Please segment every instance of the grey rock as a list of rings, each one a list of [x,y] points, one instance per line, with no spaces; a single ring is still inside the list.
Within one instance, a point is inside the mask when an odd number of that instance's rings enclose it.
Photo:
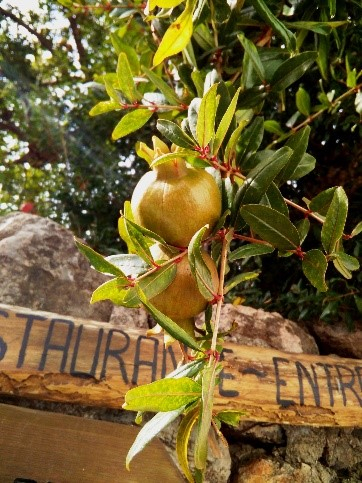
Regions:
[[[102,302],[90,306],[91,294],[97,287],[106,281],[107,277],[93,270],[87,260],[76,248],[73,234],[62,226],[46,218],[30,214],[15,212],[0,218],[0,302],[7,304],[21,306],[37,310],[51,311],[59,314],[104,321],[108,321],[112,308],[110,303]]]
[[[288,352],[318,354],[318,348],[314,338],[294,322],[284,318],[279,314],[275,312],[270,313],[263,310],[245,306],[235,306],[231,304],[225,304],[222,309],[220,331],[228,331],[233,323],[238,327],[225,338],[231,342],[238,343],[249,346],[255,346],[272,348]]]
[[[349,330],[345,323],[327,324],[322,321],[320,321],[313,325],[312,329],[315,335],[315,336],[324,352],[328,353],[333,352],[342,357],[349,357],[362,359],[362,323],[356,322],[353,330]]]

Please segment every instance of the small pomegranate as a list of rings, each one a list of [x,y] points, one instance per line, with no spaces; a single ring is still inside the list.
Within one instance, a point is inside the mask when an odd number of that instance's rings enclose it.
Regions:
[[[180,325],[185,326],[184,321],[196,316],[206,308],[207,301],[200,292],[193,276],[191,270],[187,256],[183,256],[177,264],[177,270],[175,278],[169,286],[161,293],[150,300],[155,307]],[[219,280],[217,269],[215,263],[208,253],[205,251],[202,256],[211,273],[213,284],[213,290],[217,294]],[[159,244],[154,244],[150,250],[155,260],[166,260],[170,258],[170,254]]]
[[[160,235],[168,244],[179,247],[186,247],[195,233],[204,225],[209,224],[209,233],[221,215],[221,196],[214,178],[204,170],[187,166],[184,160],[178,156],[175,150],[175,158],[168,162],[157,166],[141,178],[132,195],[131,205],[136,223]],[[155,158],[170,151],[168,147],[154,135],[153,139],[154,151],[144,145],[144,150],[151,157]]]

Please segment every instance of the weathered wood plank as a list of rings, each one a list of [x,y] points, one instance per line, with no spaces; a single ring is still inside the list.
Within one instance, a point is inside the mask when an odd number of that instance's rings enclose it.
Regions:
[[[116,482],[139,483],[144,481],[156,483],[163,481],[173,483],[184,481],[163,446],[158,440],[154,440],[134,461],[129,472],[125,469],[125,457],[138,432],[135,427],[59,414],[22,408],[0,404],[0,482],[5,483],[13,483],[16,478],[31,480],[41,483],[49,482],[58,483],[95,483]]]
[[[175,367],[180,357],[176,346],[165,351],[161,339],[153,337],[147,338],[143,332],[117,329],[106,323],[88,321],[16,307],[0,305],[0,393],[57,401],[120,408],[123,402],[125,393],[130,387],[151,382],[163,376]],[[231,409],[246,410],[245,420],[321,426],[362,426],[362,361],[358,360],[301,354],[291,354],[269,349],[242,346],[234,344],[226,344],[222,357],[224,366],[215,400],[216,409]]]

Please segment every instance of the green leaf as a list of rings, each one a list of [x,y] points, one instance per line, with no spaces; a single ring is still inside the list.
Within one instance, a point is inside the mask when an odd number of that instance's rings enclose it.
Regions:
[[[238,34],[238,38],[242,45],[245,51],[248,55],[251,63],[255,71],[261,82],[265,82],[265,72],[264,67],[259,56],[257,49],[254,43],[245,37],[243,33]]]
[[[328,4],[329,8],[330,16],[332,19],[336,14],[336,0],[328,0]]]
[[[334,193],[333,198],[326,215],[325,221],[322,228],[321,237],[322,244],[327,254],[331,254],[335,249],[337,243],[342,237],[347,215],[348,207],[348,199],[342,187],[337,187]]]
[[[305,218],[301,220],[300,219],[297,223],[296,221],[296,226],[300,236],[301,243],[303,243],[305,239],[309,232],[310,226],[310,221],[307,219],[309,218]]]
[[[263,102],[268,95],[268,92],[263,84],[259,86],[255,86],[245,90],[240,94],[238,102],[238,109],[245,109],[254,108]]]
[[[275,183],[280,186],[291,179],[297,168],[300,164],[306,151],[308,144],[310,132],[310,126],[306,126],[295,134],[287,141],[286,145],[293,150],[293,152],[288,161],[285,167],[284,167],[276,178]]]
[[[193,19],[192,19],[195,0],[188,0],[184,9],[180,16],[168,27],[155,54],[153,61],[153,66],[156,66],[163,62],[166,58],[174,55],[182,51],[188,44],[191,38],[193,30]]]
[[[112,133],[112,139],[116,140],[122,137],[124,137],[135,131],[136,131],[146,124],[146,122],[152,117],[153,111],[146,109],[140,108],[129,112],[121,119],[114,129]]]
[[[119,102],[117,103],[112,100],[108,101],[102,101],[98,103],[89,111],[89,115],[94,117],[95,116],[103,114],[118,109],[120,109],[120,105]]]
[[[195,143],[192,138],[185,133],[178,125],[171,121],[163,119],[159,119],[157,122],[157,128],[163,136],[170,140],[174,144],[183,148],[189,149],[193,149],[195,147]]]
[[[240,247],[232,251],[229,255],[229,261],[232,262],[239,259],[252,257],[253,256],[258,256],[271,253],[274,251],[274,247],[264,244],[253,243]]]
[[[175,339],[178,340],[194,350],[200,351],[201,349],[192,337],[184,330],[180,327],[171,319],[162,313],[148,301],[142,289],[138,285],[137,290],[138,296],[142,303],[147,309],[152,316],[159,325]]]
[[[120,106],[121,99],[120,96],[115,89],[113,85],[113,83],[111,79],[106,76],[108,75],[104,75],[103,77],[103,81],[105,85],[106,91],[112,101],[119,106]]]
[[[307,117],[310,115],[311,108],[311,104],[310,97],[308,93],[304,88],[300,86],[296,94],[296,104],[297,108],[301,113]]]
[[[241,134],[245,127],[247,123],[247,121],[245,120],[241,120],[237,128],[231,134],[225,149],[224,158],[224,162],[227,164],[234,164],[234,163],[236,159],[236,155],[237,145]]]
[[[118,34],[119,33],[111,32],[110,35],[111,41],[117,55],[123,52],[127,55],[128,62],[134,76],[140,74],[140,63],[138,55],[136,51],[133,47],[126,43],[122,41]]]
[[[201,246],[203,238],[208,227],[208,224],[199,230],[192,238],[189,244],[188,251],[188,257],[191,271],[197,283],[200,292],[206,300],[210,301],[214,299],[215,293],[211,273],[203,258]]]
[[[266,206],[260,205],[247,205],[241,208],[240,213],[244,220],[248,223],[252,230],[256,232],[261,238],[280,250],[293,250],[300,246],[300,239],[298,231],[288,218],[275,210]]]
[[[179,464],[186,477],[189,482],[194,482],[194,480],[189,467],[188,460],[188,447],[189,441],[193,427],[197,420],[199,415],[199,408],[197,407],[187,413],[183,418],[179,427],[176,440],[176,452]]]
[[[224,294],[228,293],[231,290],[237,285],[246,281],[254,279],[258,277],[260,272],[254,272],[247,272],[241,273],[237,275],[231,279],[226,282],[224,286]]]
[[[206,367],[203,372],[202,383],[202,388],[201,411],[199,418],[198,430],[195,445],[195,451],[194,455],[195,467],[200,470],[205,469],[208,450],[208,436],[211,424],[212,418],[213,400],[214,396],[215,384],[217,367],[216,360],[213,364]]]
[[[186,158],[186,159],[195,157],[195,151],[187,150],[183,151],[180,151],[168,153],[162,155],[158,157],[153,160],[150,166],[152,169],[156,166],[163,164],[175,159],[176,158]],[[206,166],[210,166],[209,163],[206,163]],[[205,163],[202,163],[203,167]],[[191,162],[192,164],[192,159]]]
[[[125,402],[122,407],[127,410],[140,411],[165,412],[176,410],[195,401],[201,397],[201,385],[190,378],[184,377],[183,378],[173,379],[168,378],[155,381],[151,383],[133,388],[126,393]]]
[[[152,264],[153,260],[147,241],[145,238],[143,233],[139,230],[139,226],[134,223],[132,223],[130,219],[123,215],[122,217],[123,219],[126,232],[132,242],[133,248],[136,254],[140,256],[146,263]]]
[[[358,223],[352,231],[351,233],[351,237],[355,237],[356,236],[362,232],[362,221]]]
[[[215,119],[218,102],[217,89],[218,85],[214,84],[207,92],[202,99],[198,113],[196,128],[196,138],[200,147],[204,147],[208,145],[214,135],[214,131]]]
[[[180,104],[180,100],[173,89],[158,75],[149,69],[142,65],[142,69],[153,84],[162,92],[166,99],[170,104],[176,104],[176,105]]]
[[[149,267],[149,266],[142,258],[135,254],[119,254],[113,255],[104,258],[109,262],[123,271],[126,276],[137,276],[145,272]]]
[[[247,412],[240,411],[224,410],[226,411],[221,411],[217,413],[216,418],[220,421],[229,425],[237,428],[240,424],[240,422],[247,414]]]
[[[337,187],[333,187],[325,190],[321,192],[312,199],[309,204],[309,209],[320,214],[320,215],[325,216],[328,210],[333,199],[334,194]]]
[[[157,6],[161,8],[169,9],[173,8],[177,6],[185,0],[150,0],[149,3],[149,10],[151,11]]]
[[[237,148],[237,163],[240,167],[243,161],[243,160],[248,158],[252,154],[256,152],[260,145],[262,141],[264,134],[264,118],[258,115],[249,127],[247,127],[241,136]]]
[[[280,123],[274,120],[268,120],[264,122],[264,127],[266,131],[277,135],[281,137],[284,133],[280,125]]]
[[[115,275],[117,277],[122,278],[127,282],[127,278],[121,269],[109,261],[91,248],[79,241],[79,240],[75,239],[75,243],[78,249],[82,254],[86,256],[89,261],[94,269],[102,273]]]
[[[291,176],[292,176],[292,179],[297,180],[308,174],[315,169],[316,159],[308,153],[304,153],[306,154],[303,154],[302,158],[297,167]]]
[[[99,287],[93,292],[91,300],[91,304],[104,300],[109,300],[116,305],[124,306],[131,308],[139,307],[140,305],[138,299],[129,297],[129,293],[134,290],[128,288],[124,288],[131,283],[129,281],[125,282],[122,278],[116,278],[106,282]]]
[[[185,405],[173,411],[165,412],[161,412],[157,414],[149,421],[144,425],[138,434],[129,451],[126,458],[126,467],[129,471],[130,464],[134,457],[142,451],[148,443],[179,416],[181,415],[185,408]]]
[[[345,253],[344,251],[338,251],[332,254],[332,255],[339,259],[340,263],[342,263],[347,270],[351,271],[355,271],[359,269],[360,265],[358,259]]]
[[[128,292],[124,299],[125,303],[134,304],[141,303],[138,295],[138,289],[140,289],[145,296],[149,300],[156,296],[162,292],[172,283],[176,276],[177,268],[174,264],[170,263],[160,268],[156,271],[151,273],[144,277],[136,283],[136,287],[131,288]]]
[[[289,30],[285,26],[270,10],[267,6],[264,0],[252,0],[251,2],[256,11],[265,22],[272,27],[273,31],[282,38],[285,43],[288,50],[292,52],[296,50],[296,40],[294,34]]]
[[[116,70],[119,88],[124,96],[128,101],[132,103],[139,100],[143,97],[137,90],[133,79],[133,75],[128,61],[127,55],[123,52],[121,52],[118,57],[117,70]]]
[[[273,158],[267,158],[250,171],[247,177],[235,197],[234,204],[232,211],[232,222],[235,221],[236,217],[241,206],[254,203],[259,203],[261,199],[275,178],[288,161],[293,152],[289,147],[283,147],[276,151],[272,157]]]
[[[217,154],[228,131],[233,119],[240,91],[240,87],[236,92],[233,98],[221,120],[218,126],[213,144],[213,155]]]
[[[322,251],[317,249],[313,249],[305,253],[302,263],[302,269],[304,274],[313,286],[318,290],[324,292],[328,290],[325,280],[325,275],[327,268],[328,263],[326,258]]]
[[[288,207],[285,200],[280,191],[273,181],[268,188],[260,203],[270,207],[278,211],[288,217],[289,217],[289,212]]]
[[[346,267],[342,260],[338,257],[333,259],[333,264],[336,269],[342,276],[348,280],[349,280],[352,278],[352,274],[350,270]]]
[[[277,92],[282,91],[298,80],[307,70],[317,58],[317,52],[311,51],[307,51],[290,58],[285,61],[279,66],[275,72],[271,81],[272,91]]]
[[[125,220],[127,224],[132,226],[138,232],[145,237],[150,239],[151,240],[159,242],[162,246],[168,247],[167,243],[166,242],[161,236],[154,232],[137,224],[133,221],[125,216]]]

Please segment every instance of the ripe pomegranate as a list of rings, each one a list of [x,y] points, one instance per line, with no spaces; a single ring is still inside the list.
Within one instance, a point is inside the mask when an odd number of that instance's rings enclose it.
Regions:
[[[209,224],[209,233],[221,215],[221,195],[214,179],[209,173],[204,170],[187,166],[184,160],[178,156],[175,150],[175,158],[171,161],[157,166],[141,178],[132,195],[131,205],[136,223],[160,235],[168,244],[179,247],[186,247],[195,233],[203,226]],[[153,137],[154,147],[153,151],[145,145],[144,150],[150,156],[157,157],[168,152],[168,147],[155,136]]]

